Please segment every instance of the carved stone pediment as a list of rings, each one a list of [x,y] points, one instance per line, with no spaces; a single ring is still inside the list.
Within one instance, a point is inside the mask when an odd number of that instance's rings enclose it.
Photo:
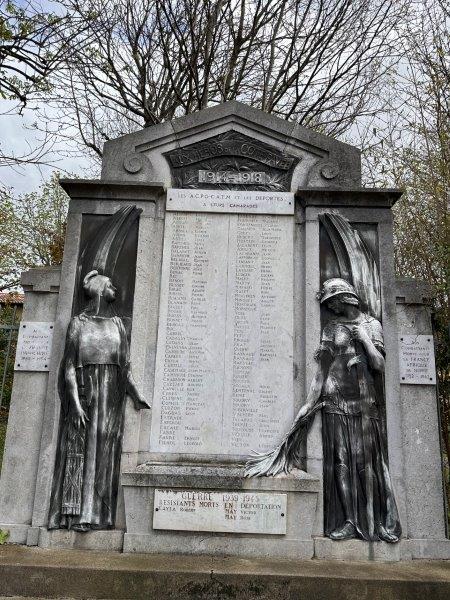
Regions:
[[[275,147],[235,131],[231,130],[202,141],[179,148],[164,154],[170,165],[174,187],[206,189],[214,188],[232,190],[256,190],[289,191],[293,171],[300,159],[281,152]]]

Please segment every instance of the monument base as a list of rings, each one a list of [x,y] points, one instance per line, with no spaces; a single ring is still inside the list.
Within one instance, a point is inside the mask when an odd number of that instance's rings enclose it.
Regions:
[[[26,524],[6,523],[0,522],[0,531],[4,532],[8,532],[8,543],[17,544],[26,544],[27,540],[27,536],[30,525]]]
[[[371,543],[356,539],[337,542],[325,537],[316,537],[314,541],[315,551],[314,558],[328,560],[359,561],[376,561],[389,562],[406,561],[419,559],[430,560],[450,560],[450,539],[401,539],[396,545],[383,542],[375,542]]]
[[[321,485],[320,479],[303,471],[294,471],[290,474],[271,477],[247,479],[243,477],[243,467],[220,465],[187,465],[146,463],[122,475],[127,532],[124,537],[124,552],[154,553],[171,552],[194,554],[226,555],[244,557],[312,558],[314,554],[314,543],[312,535],[318,497]],[[190,531],[172,530],[170,523],[170,512],[168,518],[168,529],[154,529],[153,524],[155,490],[199,492],[221,492],[225,495],[245,492],[258,498],[258,494],[286,494],[285,534],[269,534],[262,528],[262,533],[250,533],[203,530],[202,525]]]
[[[86,533],[77,532],[73,530],[69,531],[65,529],[51,530],[41,527],[39,531],[38,541],[37,545],[42,548],[51,549],[72,549],[106,551],[122,551],[123,545],[124,532],[120,530],[115,530],[93,531]]]

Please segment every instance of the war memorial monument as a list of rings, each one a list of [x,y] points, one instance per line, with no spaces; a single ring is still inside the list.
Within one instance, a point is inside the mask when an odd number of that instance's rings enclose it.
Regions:
[[[19,339],[13,393],[0,486],[0,529],[9,531],[12,543],[46,548],[262,558],[372,560],[450,559],[450,543],[447,539],[429,290],[422,282],[396,279],[394,272],[392,207],[401,195],[401,190],[362,188],[360,150],[234,101],[106,142],[100,180],[61,180],[70,199],[63,267],[35,269],[22,274],[25,304]]]

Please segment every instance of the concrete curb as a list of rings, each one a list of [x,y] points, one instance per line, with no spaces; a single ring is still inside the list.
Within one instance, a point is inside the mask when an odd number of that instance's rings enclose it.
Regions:
[[[337,561],[295,561],[264,559],[241,559],[209,556],[199,557],[176,555],[134,555],[74,550],[47,550],[10,545],[0,547],[0,595],[51,598],[79,598],[181,600],[226,600],[230,599],[259,600],[353,600],[358,597],[373,600],[422,600],[427,597],[434,600],[446,600],[450,595],[450,563],[443,561],[414,561],[398,563],[343,562]]]

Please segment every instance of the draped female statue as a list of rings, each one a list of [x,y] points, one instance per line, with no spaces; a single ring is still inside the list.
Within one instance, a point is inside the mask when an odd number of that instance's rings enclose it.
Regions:
[[[84,276],[83,287],[90,301],[84,311],[72,318],[68,329],[64,356],[61,364],[59,388],[63,417],[50,513],[49,528],[67,528],[84,532],[93,529],[105,529],[114,527],[126,393],[132,398],[137,409],[151,408],[141,397],[133,380],[130,368],[128,340],[122,318],[113,315],[110,306],[115,299],[116,291],[110,279],[94,270]]]
[[[317,370],[309,391],[305,405],[301,408],[290,431],[280,445],[272,452],[251,458],[247,463],[246,472],[248,476],[275,475],[299,465],[300,447],[306,425],[316,411],[322,409],[322,427],[324,462],[324,534],[337,541],[357,537],[367,540],[383,540],[387,542],[397,542],[401,533],[401,529],[388,466],[380,419],[380,387],[378,379],[383,372],[385,364],[382,326],[378,320],[360,310],[358,295],[352,285],[342,278],[332,278],[325,282],[318,298],[335,316],[324,327],[319,348],[316,354]]]
[[[61,403],[61,414],[50,508],[48,529],[65,528],[83,532],[114,527],[118,491],[126,396],[131,397],[136,409],[151,408],[141,397],[131,374],[128,339],[123,317],[117,315],[113,305],[118,304],[124,311],[124,298],[132,302],[132,286],[125,287],[119,296],[112,282],[119,264],[130,271],[134,266],[130,261],[131,254],[120,254],[141,211],[130,204],[120,209],[106,219],[94,235],[89,237],[79,257],[75,290],[75,314],[69,323],[64,352],[59,371],[58,390]]]

